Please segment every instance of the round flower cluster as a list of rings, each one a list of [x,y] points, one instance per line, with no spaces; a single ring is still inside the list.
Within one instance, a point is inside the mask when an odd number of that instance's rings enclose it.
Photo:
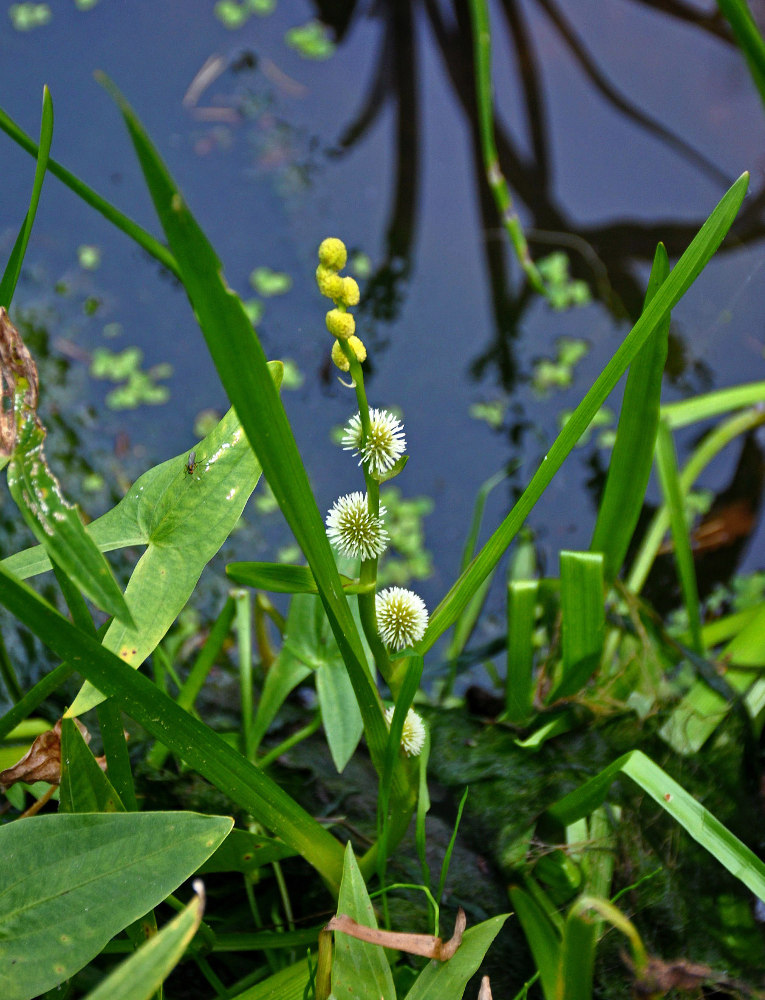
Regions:
[[[370,430],[363,444],[362,426],[360,414],[354,414],[345,429],[342,441],[345,450],[352,450],[355,455],[362,455],[359,464],[366,462],[373,476],[380,476],[388,472],[404,454],[406,446],[403,423],[390,412],[382,409],[371,409],[369,413],[370,421]]]
[[[403,588],[393,586],[376,595],[375,606],[378,632],[383,641],[396,652],[419,641],[424,635],[428,622],[428,612],[424,602],[416,593]]]
[[[425,726],[422,719],[413,709],[409,709],[403,725],[401,740],[401,745],[407,756],[419,756],[424,746],[426,735]],[[385,718],[389,729],[394,713],[394,707],[389,707],[385,712]]]
[[[360,492],[355,492],[339,498],[333,505],[326,518],[327,534],[331,543],[337,547],[342,554],[352,558],[373,559],[382,554],[388,544],[388,535],[384,527],[382,518],[386,512],[384,507],[380,506],[378,516],[369,511],[367,495]]]

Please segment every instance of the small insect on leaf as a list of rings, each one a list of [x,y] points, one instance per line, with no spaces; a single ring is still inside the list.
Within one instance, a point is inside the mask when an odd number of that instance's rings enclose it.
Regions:
[[[189,475],[193,474],[196,468],[196,454],[193,449],[189,454],[185,467],[185,474]]]

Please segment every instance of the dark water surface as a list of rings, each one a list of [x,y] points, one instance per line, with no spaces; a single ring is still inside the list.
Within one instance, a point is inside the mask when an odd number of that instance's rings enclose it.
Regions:
[[[362,484],[353,460],[329,440],[329,430],[354,412],[354,398],[326,370],[330,342],[313,279],[316,245],[335,234],[372,260],[358,327],[373,360],[367,388],[371,404],[400,407],[406,423],[411,462],[396,483],[406,496],[430,495],[436,504],[425,525],[436,572],[417,587],[432,608],[453,581],[476,492],[487,477],[513,463],[516,473],[489,500],[486,526],[494,528],[553,440],[560,409],[573,407],[628,331],[639,305],[656,241],[664,238],[672,257],[678,255],[735,177],[747,168],[753,175],[742,218],[720,254],[676,310],[667,400],[763,377],[763,186],[765,115],[743,60],[712,16],[715,4],[529,0],[491,4],[501,160],[537,258],[563,245],[596,299],[586,307],[558,314],[524,292],[480,175],[474,123],[469,34],[463,3],[328,3],[342,12],[330,29],[338,48],[327,61],[308,61],[285,44],[285,31],[314,17],[323,4],[279,1],[275,13],[229,31],[202,0],[103,0],[89,12],[54,3],[50,24],[24,33],[0,21],[0,104],[22,127],[36,136],[43,83],[51,88],[56,117],[52,156],[154,233],[160,232],[116,107],[92,78],[98,68],[110,75],[140,116],[222,259],[230,285],[247,296],[251,269],[264,265],[291,275],[292,291],[267,301],[259,330],[268,356],[293,358],[305,376],[303,387],[284,396],[321,508]],[[119,445],[133,474],[192,445],[195,414],[226,403],[184,295],[159,267],[58,182],[48,177],[15,306],[46,311],[54,348],[72,360],[72,376],[97,413],[93,437],[109,453]],[[587,487],[596,453],[592,442],[566,465],[530,519],[553,573],[559,548],[588,546],[594,520],[594,499]],[[104,405],[109,384],[84,378],[88,355],[98,346],[143,348],[145,367],[169,361],[171,398],[163,405],[115,414]],[[7,255],[25,210],[34,167],[32,160],[1,135],[0,249]],[[530,382],[536,360],[553,355],[562,336],[586,339],[590,348],[571,387],[538,397]],[[472,404],[501,402],[505,416],[498,430],[469,415]],[[195,100],[184,105],[183,96],[211,56],[219,73]],[[737,447],[711,470],[705,485],[722,489],[736,464]],[[102,266],[92,273],[78,267],[77,248],[85,243],[101,248]],[[763,568],[762,525],[749,541],[742,568]],[[81,310],[87,295],[101,302],[93,317]],[[70,287],[69,297],[52,293],[61,279]]]

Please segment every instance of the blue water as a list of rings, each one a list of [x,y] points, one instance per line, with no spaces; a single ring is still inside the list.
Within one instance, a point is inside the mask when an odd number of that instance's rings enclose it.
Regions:
[[[391,246],[400,255],[395,303],[360,313],[359,325],[374,364],[367,388],[371,404],[400,407],[406,423],[411,462],[396,483],[407,496],[431,495],[436,505],[425,526],[436,571],[417,588],[432,608],[453,581],[477,489],[496,470],[517,462],[513,480],[493,493],[486,511],[487,530],[495,526],[554,438],[559,410],[573,407],[629,329],[630,321],[601,303],[558,314],[539,301],[512,312],[521,283],[506,250],[498,266],[507,308],[499,333],[485,257],[506,242],[493,215],[482,219],[464,80],[467,38],[438,39],[435,10],[447,35],[456,23],[451,4],[399,4],[412,15],[411,47],[399,35],[393,60],[381,70],[392,4],[357,3],[333,59],[311,63],[284,44],[285,30],[315,16],[314,5],[294,0],[232,32],[202,0],[102,0],[90,12],[55,3],[50,24],[22,34],[0,13],[0,104],[24,129],[36,135],[43,83],[50,86],[56,112],[53,156],[142,225],[160,232],[116,107],[92,78],[98,68],[108,73],[136,109],[222,259],[229,284],[247,296],[249,272],[261,264],[291,275],[290,293],[267,301],[259,331],[269,357],[292,357],[305,375],[304,385],[284,396],[321,508],[361,484],[355,463],[329,440],[329,430],[354,412],[353,394],[323,374],[330,344],[313,278],[316,246],[325,235],[338,235],[380,268]],[[539,2],[515,4],[530,39],[538,105],[527,115],[518,61],[500,5],[494,3],[496,106],[509,140],[517,146],[519,213],[531,231],[544,230],[536,257],[554,248],[557,230],[574,233],[598,248],[602,265],[630,312],[637,306],[656,239],[666,235],[671,254],[682,249],[731,181],[744,169],[752,170],[751,199],[762,189],[765,112],[736,49],[699,28],[635,2],[610,4],[568,0],[563,15],[603,77],[626,100],[705,157],[704,167],[617,108],[595,89]],[[205,407],[225,408],[225,399],[182,291],[127,239],[49,176],[15,306],[50,310],[54,348],[72,360],[73,376],[97,414],[90,430],[104,449],[119,451],[133,472],[192,446],[194,416]],[[763,377],[763,220],[753,217],[746,245],[734,239],[677,308],[674,330],[684,345],[684,360],[666,387],[666,399]],[[549,572],[555,572],[558,549],[587,546],[595,517],[586,486],[591,445],[568,463],[531,517]],[[173,367],[168,404],[115,414],[103,402],[110,385],[85,378],[87,355],[101,343],[113,350],[139,345],[147,366],[168,361]],[[24,214],[34,162],[1,135],[0,250],[7,254]],[[584,338],[590,346],[572,387],[539,399],[528,384],[532,367],[563,336]],[[378,73],[383,83],[366,132],[341,152],[340,140],[366,102]],[[182,98],[208,58],[218,56],[222,71],[190,108]],[[498,432],[468,415],[471,404],[495,400],[507,405],[504,428]],[[765,541],[761,524],[751,539],[741,568],[762,568]],[[704,484],[718,490],[735,466],[735,449],[712,468]],[[77,248],[84,243],[100,247],[103,264],[92,273],[78,267]],[[404,211],[389,237],[399,168]],[[102,301],[95,316],[85,318],[80,305],[88,294]],[[577,275],[591,282],[594,273],[575,251]],[[397,134],[401,122],[409,134],[397,165]],[[56,297],[51,288],[63,278],[73,292]],[[106,340],[103,327],[118,323],[122,333]]]

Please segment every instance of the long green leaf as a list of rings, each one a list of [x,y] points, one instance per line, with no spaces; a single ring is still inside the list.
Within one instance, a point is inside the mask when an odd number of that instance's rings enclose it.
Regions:
[[[577,694],[599,664],[602,653],[605,624],[603,574],[603,558],[599,552],[561,552],[560,557],[561,577],[562,658],[560,680],[549,697],[550,702]]]
[[[179,962],[201,923],[204,906],[204,898],[195,881],[194,886],[197,893],[187,906],[157,934],[140,947],[136,953],[124,961],[104,980],[86,996],[84,1000],[148,1000],[162,984],[171,971]]]
[[[717,0],[718,6],[724,17],[728,20],[737,42],[748,64],[752,78],[760,94],[761,99],[765,105],[765,41],[751,12],[745,0]]]
[[[381,768],[387,734],[378,693],[363,665],[364,657],[360,637],[345,596],[325,530],[287,416],[269,375],[263,350],[242,304],[222,278],[220,261],[187,207],[177,187],[132,110],[113,85],[101,77],[123,114],[160,221],[176,261],[186,290],[222,382],[234,406],[280,508],[305,555],[314,576],[334,634],[353,683],[371,754],[376,766]],[[398,781],[405,780],[399,771]]]
[[[693,649],[702,657],[705,653],[701,631],[701,612],[688,523],[685,514],[685,500],[678,472],[677,461],[673,438],[667,425],[661,421],[656,442],[656,464],[663,495],[669,516],[674,548],[674,554],[684,603],[688,616]]]
[[[92,638],[83,634],[29,588],[0,567],[0,602],[61,658],[68,661],[104,694],[116,698],[127,714],[265,826],[277,833],[321,873],[329,885],[339,886],[342,866],[342,849],[335,839],[276,784],[208,727],[188,714],[146,678],[134,670]]]
[[[118,228],[124,232],[140,246],[178,277],[180,277],[176,263],[171,253],[153,236],[118,210],[110,203],[51,157],[48,161],[48,171],[59,179],[76,194]],[[39,145],[17,125],[6,112],[0,109],[0,129],[23,149],[35,158],[39,158]]]
[[[611,580],[619,572],[639,517],[652,466],[654,445],[658,425],[662,379],[667,352],[670,317],[669,311],[648,337],[630,366],[606,482],[590,547],[592,551],[603,553],[605,578]],[[648,305],[669,273],[669,263],[663,243],[657,247],[643,307]]]
[[[611,360],[580,403],[553,444],[544,460],[521,497],[472,562],[454,584],[435,610],[424,636],[418,645],[419,652],[426,652],[444,631],[456,621],[483,580],[499,560],[532,509],[594,416],[655,327],[678,302],[709,261],[729,229],[742,202],[748,185],[748,174],[743,174],[732,186],[720,201],[680,259]]]
[[[507,607],[508,621],[507,666],[505,692],[505,716],[512,724],[523,724],[529,719],[533,704],[533,668],[534,652],[533,637],[536,621],[538,580],[514,580],[509,582]]]
[[[547,812],[562,824],[567,825],[594,811],[604,800],[613,781],[622,774],[630,778],[649,795],[698,842],[759,898],[765,900],[765,864],[706,809],[641,751],[635,750],[619,758],[592,779],[554,804]]]
[[[509,893],[511,901],[522,927],[534,959],[534,963],[539,971],[541,985],[545,1000],[556,1000],[557,970],[559,966],[561,943],[561,936],[539,901],[526,891],[518,887],[511,887]]]
[[[0,967],[3,971],[3,1000],[28,1000],[63,982],[98,954],[110,938],[156,905],[188,878],[228,835],[234,822],[229,818],[176,812],[170,813],[61,814],[37,816],[10,823],[0,829],[0,850],[4,861],[0,872]]]
[[[226,574],[234,583],[276,593],[295,593],[318,594],[318,587],[309,567],[262,562],[233,562],[226,565]],[[369,587],[341,574],[340,577],[344,592],[350,594],[369,591]]]
[[[48,164],[53,131],[53,108],[50,93],[46,84],[43,89],[43,101],[39,147],[37,153],[37,161],[29,207],[15,243],[0,284],[0,305],[8,309],[10,306],[22,266],[32,229]]]

